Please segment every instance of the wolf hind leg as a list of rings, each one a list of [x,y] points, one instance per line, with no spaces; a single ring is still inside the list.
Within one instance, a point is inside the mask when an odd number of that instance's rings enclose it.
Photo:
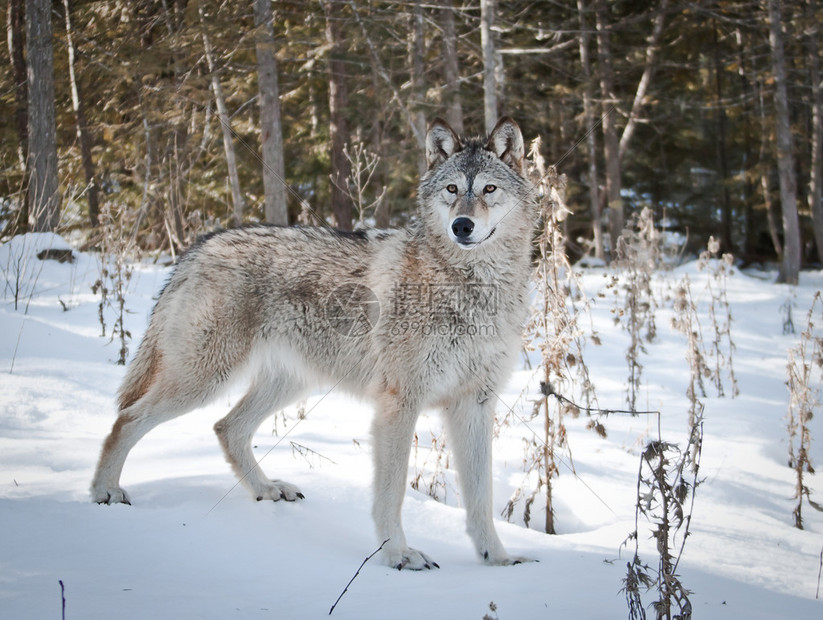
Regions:
[[[239,479],[258,501],[267,500],[281,500],[292,501],[305,498],[296,486],[280,480],[270,480],[264,473],[252,452],[252,438],[263,421],[273,412],[284,407],[297,400],[307,391],[308,387],[301,379],[285,372],[273,375],[268,371],[257,376],[247,392],[226,416],[215,424],[214,428],[228,461]]]
[[[175,388],[160,380],[151,386],[148,392],[135,402],[120,411],[110,433],[104,442],[91,487],[92,500],[99,504],[130,503],[129,497],[120,486],[120,478],[126,458],[131,450],[139,440],[155,427],[190,411],[203,404],[204,394],[193,394],[187,397],[179,395],[171,399],[166,395]]]

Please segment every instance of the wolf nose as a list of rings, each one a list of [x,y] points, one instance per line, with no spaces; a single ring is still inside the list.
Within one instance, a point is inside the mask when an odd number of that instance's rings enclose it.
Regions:
[[[464,217],[459,217],[454,220],[451,225],[452,231],[457,239],[466,239],[472,234],[474,227],[474,223],[470,218]]]

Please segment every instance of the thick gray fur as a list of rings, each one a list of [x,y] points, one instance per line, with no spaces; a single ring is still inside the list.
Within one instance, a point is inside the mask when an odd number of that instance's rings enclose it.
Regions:
[[[130,502],[119,481],[128,451],[154,426],[211,402],[236,381],[249,381],[248,393],[214,427],[229,463],[256,499],[292,501],[304,497],[294,485],[266,477],[250,449],[253,435],[265,418],[321,386],[337,386],[369,400],[376,406],[373,424],[374,486],[373,516],[385,563],[398,568],[421,569],[437,566],[427,555],[407,546],[401,519],[412,436],[421,408],[441,409],[460,478],[468,532],[480,557],[490,564],[512,564],[523,560],[508,556],[494,528],[492,505],[492,427],[497,397],[510,375],[521,341],[530,273],[531,235],[535,218],[533,187],[523,175],[524,149],[520,128],[508,118],[500,121],[488,140],[462,140],[440,119],[431,124],[427,137],[428,170],[418,186],[419,218],[406,230],[341,233],[325,228],[244,227],[215,234],[196,244],[180,261],[154,308],[148,330],[118,392],[119,415],[104,445],[90,491],[98,503]]]

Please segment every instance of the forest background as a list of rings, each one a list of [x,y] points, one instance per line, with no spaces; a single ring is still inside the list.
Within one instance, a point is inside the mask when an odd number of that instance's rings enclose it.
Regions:
[[[415,215],[415,185],[422,170],[425,127],[435,116],[445,117],[458,132],[483,133],[502,113],[515,117],[527,138],[542,136],[546,160],[568,176],[567,201],[574,213],[564,223],[569,254],[610,259],[612,243],[631,214],[650,206],[661,226],[687,235],[690,251],[703,246],[710,233],[719,238],[722,248],[747,262],[779,261],[781,281],[795,282],[801,264],[822,263],[823,229],[821,142],[823,102],[818,39],[823,13],[815,1],[657,1],[445,0],[413,1],[319,0],[310,2],[201,0],[9,0],[2,9],[9,43],[0,53],[0,140],[0,221],[3,240],[23,230],[79,232],[90,248],[99,243],[101,221],[112,222],[142,249],[181,251],[203,232],[252,220],[284,224],[325,222],[347,230],[365,221],[376,226],[402,225]]]

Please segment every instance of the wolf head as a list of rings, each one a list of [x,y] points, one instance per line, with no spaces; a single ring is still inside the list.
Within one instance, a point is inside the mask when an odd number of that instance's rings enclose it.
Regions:
[[[460,249],[471,250],[487,244],[494,244],[497,238],[523,233],[524,221],[528,221],[534,200],[531,183],[524,176],[524,144],[520,128],[511,118],[503,118],[497,124],[486,141],[479,139],[461,140],[444,120],[436,119],[429,127],[426,143],[426,153],[428,169],[421,182],[418,194],[423,217],[436,235],[446,237]]]

